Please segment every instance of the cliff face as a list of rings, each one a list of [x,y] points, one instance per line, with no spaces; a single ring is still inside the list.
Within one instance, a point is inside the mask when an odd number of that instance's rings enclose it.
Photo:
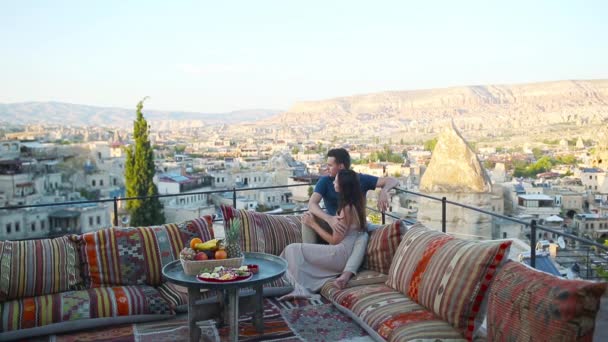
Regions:
[[[453,119],[459,128],[467,130],[477,130],[482,129],[536,127],[540,125],[567,123],[577,125],[600,123],[608,118],[608,80],[592,80],[588,81],[562,81],[528,84],[506,85],[469,86],[440,89],[405,91],[393,91],[323,100],[297,103],[286,112],[267,121],[267,123],[286,124],[309,124],[328,125],[348,123],[354,126],[361,124],[373,127],[379,119],[390,123],[395,129],[421,128],[438,130],[449,119]]]

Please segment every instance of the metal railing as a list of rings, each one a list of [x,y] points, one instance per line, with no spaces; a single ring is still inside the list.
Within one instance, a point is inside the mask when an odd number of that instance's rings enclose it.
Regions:
[[[402,193],[441,202],[441,231],[449,234],[447,227],[447,204],[474,211],[500,219],[523,225],[530,229],[530,266],[536,267],[537,254],[536,250],[538,230],[567,238],[578,243],[585,245],[588,249],[583,249],[587,263],[586,272],[587,278],[600,278],[591,275],[589,263],[598,266],[597,259],[593,259],[588,255],[593,247],[597,250],[593,253],[602,255],[601,267],[608,266],[608,247],[604,245],[591,240],[568,233],[559,231],[547,226],[539,225],[536,220],[526,221],[450,200],[445,197],[436,197],[400,188],[394,188],[397,194]],[[214,190],[176,194],[169,194],[150,196],[129,197],[93,200],[64,202],[0,207],[0,214],[4,210],[13,210],[17,209],[58,206],[62,207],[79,204],[102,203],[113,202],[114,225],[118,227],[118,205],[120,201],[141,200],[148,198],[161,198],[197,195],[205,195],[232,192],[232,206],[237,208],[237,194],[241,192],[308,186],[313,186],[312,182],[303,184],[268,186],[263,187],[237,188]],[[381,223],[385,225],[387,216],[397,221],[405,219],[410,224],[416,221],[383,212],[381,216]],[[278,215],[295,214],[307,211],[307,209],[300,209],[273,213]],[[369,210],[378,212],[377,208],[367,207]],[[578,253],[576,257],[582,257]],[[608,267],[604,269],[608,271]]]

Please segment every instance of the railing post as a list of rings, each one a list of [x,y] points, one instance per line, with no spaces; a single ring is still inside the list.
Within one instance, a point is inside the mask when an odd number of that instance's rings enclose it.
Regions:
[[[386,217],[385,212],[381,212],[381,215],[382,225],[385,225],[386,223]]]
[[[114,226],[118,226],[118,204],[117,197],[115,196],[113,197],[113,201],[114,219]]]
[[[532,268],[536,268],[536,227],[537,225],[536,220],[531,220],[530,226],[531,230],[531,237],[530,241],[531,246],[530,259],[530,265]]]
[[[446,202],[447,198],[446,197],[442,197],[442,232],[445,233],[446,233],[446,220],[447,222],[446,213],[446,207],[447,203]]]
[[[237,204],[237,198],[236,189],[237,188],[233,187],[233,208],[235,208],[236,210]]]

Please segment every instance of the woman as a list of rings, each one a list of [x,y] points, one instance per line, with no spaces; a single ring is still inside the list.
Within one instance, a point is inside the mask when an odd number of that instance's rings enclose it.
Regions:
[[[351,170],[340,170],[334,181],[334,187],[339,196],[337,216],[344,224],[346,228],[344,231],[334,231],[330,234],[318,225],[311,225],[311,228],[330,245],[299,243],[288,245],[280,255],[288,261],[287,277],[294,286],[294,291],[287,295],[280,298],[282,300],[300,297],[308,297],[319,290],[327,280],[332,279],[341,274],[352,251],[358,235],[365,234],[365,228],[366,223],[364,201],[360,188],[358,174]]]

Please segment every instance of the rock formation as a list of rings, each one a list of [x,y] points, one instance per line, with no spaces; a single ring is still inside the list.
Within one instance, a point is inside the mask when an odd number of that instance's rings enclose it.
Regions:
[[[605,170],[608,170],[608,126],[605,126],[600,129],[597,134],[597,141],[598,141],[595,152],[591,161],[592,166]]]
[[[420,187],[420,192],[439,198],[445,197],[449,200],[486,210],[492,211],[492,188],[491,181],[476,155],[452,124],[439,137],[428,167],[421,180]],[[475,239],[487,239],[492,238],[492,217],[472,210],[449,204],[447,206],[446,224],[447,232],[464,238]],[[441,229],[442,223],[442,211],[441,202],[421,197],[419,207],[418,220],[427,226],[437,229]]]
[[[420,191],[428,193],[482,193],[491,192],[491,182],[477,156],[457,130],[453,123],[450,127],[443,131],[439,137],[430,162],[420,182]]]

